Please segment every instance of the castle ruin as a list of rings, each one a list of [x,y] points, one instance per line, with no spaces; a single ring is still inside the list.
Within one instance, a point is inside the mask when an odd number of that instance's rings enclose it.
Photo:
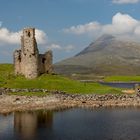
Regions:
[[[44,54],[39,54],[38,48],[37,47],[37,43],[35,37],[35,28],[25,28],[27,29],[23,29],[23,35],[21,37],[21,49],[17,50],[14,51],[14,62],[15,74],[18,75],[20,74],[25,76],[26,78],[31,79],[35,78],[42,74],[46,73],[51,74],[53,72],[52,59],[52,51],[48,51]]]

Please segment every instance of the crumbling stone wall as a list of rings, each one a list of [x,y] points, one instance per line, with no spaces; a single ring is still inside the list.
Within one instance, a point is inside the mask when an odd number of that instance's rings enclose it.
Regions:
[[[49,52],[48,50],[45,54],[45,64],[44,62],[45,69],[45,73],[52,73],[53,71],[52,63],[53,59],[52,61],[53,54],[52,56],[52,51],[50,50]]]
[[[14,61],[15,73],[16,75],[21,74],[25,76],[25,77],[30,79],[38,77],[40,74],[47,73],[51,73],[53,72],[52,61],[52,51],[49,51],[44,54],[39,54],[38,48],[37,47],[37,43],[35,37],[35,29],[33,28],[25,28],[27,29],[23,29],[23,35],[21,37],[21,49],[19,50],[15,50],[14,55]]]
[[[21,74],[21,63],[20,65],[21,61],[21,50],[15,50],[14,55],[14,61],[15,73],[16,75]]]

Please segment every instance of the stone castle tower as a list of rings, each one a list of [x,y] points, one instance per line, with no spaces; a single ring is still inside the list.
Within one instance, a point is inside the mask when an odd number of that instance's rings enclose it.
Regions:
[[[23,29],[23,35],[21,37],[21,49],[19,50],[15,50],[14,55],[14,61],[15,73],[16,75],[20,74],[25,76],[25,77],[30,79],[35,78],[44,73],[51,73],[53,72],[52,61],[52,51],[49,51],[44,54],[39,54],[38,48],[37,47],[37,43],[35,37],[35,28],[25,28],[27,29]]]

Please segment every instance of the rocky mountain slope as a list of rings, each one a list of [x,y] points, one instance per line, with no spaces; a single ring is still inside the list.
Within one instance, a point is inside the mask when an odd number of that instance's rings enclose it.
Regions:
[[[94,42],[92,43],[82,51],[75,56],[64,60],[60,62],[55,64],[55,70],[57,73],[64,74],[83,73],[92,73],[96,75],[139,75],[140,73],[140,43],[136,42],[128,41],[120,39],[117,38],[111,35],[103,35],[98,39]]]

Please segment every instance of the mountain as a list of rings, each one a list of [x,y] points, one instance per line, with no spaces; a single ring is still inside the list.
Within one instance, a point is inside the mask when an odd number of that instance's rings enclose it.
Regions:
[[[64,60],[60,62],[56,63],[54,67],[56,72],[62,74],[84,73],[92,73],[98,75],[140,75],[140,43],[132,41],[128,41],[121,39],[119,39],[111,35],[103,35],[94,42],[92,43],[87,47],[79,53],[73,57]]]

